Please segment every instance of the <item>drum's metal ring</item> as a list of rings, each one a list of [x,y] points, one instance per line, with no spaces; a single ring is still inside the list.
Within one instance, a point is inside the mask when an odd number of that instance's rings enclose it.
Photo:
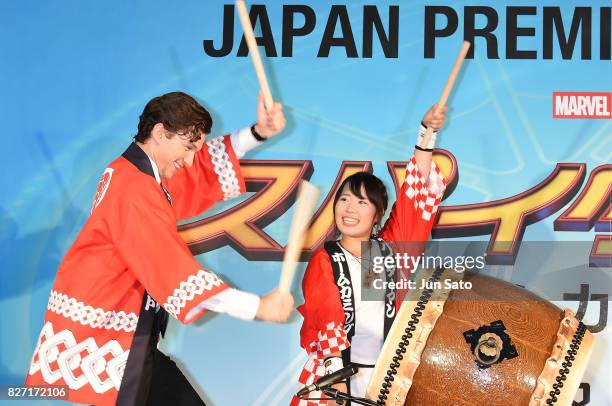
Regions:
[[[490,337],[485,339],[481,339],[481,340],[476,346],[474,350],[474,354],[478,361],[485,365],[493,365],[500,359],[502,347],[499,345],[498,340],[501,341],[501,339],[495,334],[496,338]],[[481,351],[481,347],[484,346],[495,349],[495,353],[491,359],[485,359],[480,355]]]

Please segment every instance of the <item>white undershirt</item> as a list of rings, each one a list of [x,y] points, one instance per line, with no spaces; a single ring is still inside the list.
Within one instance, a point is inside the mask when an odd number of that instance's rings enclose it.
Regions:
[[[361,265],[357,259],[350,253],[342,247],[344,253],[347,260],[347,264],[349,269],[355,302],[355,318],[356,322],[354,335],[351,341],[351,362],[362,364],[371,365],[375,364],[381,350],[383,344],[384,326],[384,312],[385,304],[383,300],[361,301],[362,276]],[[364,397],[374,368],[360,368],[358,373],[351,378],[351,395]]]
[[[260,303],[260,296],[233,288],[229,288],[203,301],[190,311],[190,313],[198,313],[203,309],[210,310],[219,313],[224,313],[236,318],[247,320],[254,320]],[[247,152],[257,146],[260,142],[255,140],[248,127],[231,134],[230,139],[236,155],[239,159]],[[153,170],[156,181],[161,185],[161,178],[159,174],[159,170],[155,162],[149,157]],[[186,318],[189,319],[189,313]]]

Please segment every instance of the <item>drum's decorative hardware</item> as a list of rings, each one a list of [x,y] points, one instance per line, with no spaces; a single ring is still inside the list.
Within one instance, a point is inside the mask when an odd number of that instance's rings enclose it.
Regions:
[[[506,328],[501,320],[497,320],[488,325],[481,326],[476,330],[472,329],[464,332],[463,334],[466,341],[470,346],[472,352],[476,358],[475,361],[479,368],[485,369],[506,359],[510,359],[518,356],[516,349],[507,333],[505,331]]]
[[[503,346],[503,342],[501,338],[496,334],[492,333],[486,333],[481,336],[478,342],[474,351],[474,354],[480,363],[486,365],[492,365],[496,363],[499,359],[501,355],[501,351]]]
[[[405,329],[397,348],[391,363],[388,368],[381,388],[378,395],[377,404],[384,405],[388,397],[392,383],[398,373],[398,369],[411,339],[421,316],[434,291],[433,289],[424,289],[411,316],[411,320],[407,323],[408,325]],[[433,282],[439,280],[444,271],[444,268],[437,268],[432,274],[428,281],[427,286],[431,286]]]
[[[565,357],[565,362],[561,363],[562,368],[559,370],[559,374],[555,379],[556,382],[552,385],[553,390],[549,392],[549,397],[546,402],[546,404],[553,404],[557,402],[557,396],[561,393],[561,389],[563,386],[573,362],[580,346],[586,330],[586,326],[580,321],[578,327]]]

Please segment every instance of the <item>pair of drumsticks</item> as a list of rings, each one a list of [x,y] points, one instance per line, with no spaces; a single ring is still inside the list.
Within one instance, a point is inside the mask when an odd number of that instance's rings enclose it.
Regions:
[[[285,251],[279,285],[279,290],[283,292],[290,292],[294,275],[310,220],[320,193],[318,189],[309,182],[302,180],[298,192],[296,207],[293,217],[287,245]],[[273,99],[261,59],[251,23],[244,0],[237,0],[236,5],[248,47],[263,96],[265,108],[270,109],[273,105]],[[471,45],[468,41],[464,41],[441,95],[437,107],[437,113],[446,103],[466,55]],[[428,127],[420,146],[424,148],[428,145],[433,129]]]

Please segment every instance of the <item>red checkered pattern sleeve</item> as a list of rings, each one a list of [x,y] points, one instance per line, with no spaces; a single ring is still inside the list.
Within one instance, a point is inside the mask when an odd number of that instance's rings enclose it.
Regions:
[[[343,326],[344,322],[344,316],[337,287],[333,279],[333,273],[329,256],[324,249],[320,249],[312,257],[306,270],[302,284],[305,303],[297,308],[304,318],[301,332],[301,345],[308,353],[308,360],[298,379],[300,387],[310,384],[320,377],[324,375],[325,369],[323,365],[324,358],[332,354],[338,353],[347,348],[350,344]],[[292,404],[301,406],[327,404],[318,401],[293,398]],[[320,397],[321,393],[312,392],[309,397]]]
[[[399,192],[391,213],[380,234],[385,241],[427,241],[435,221],[437,211],[446,187],[446,180],[432,159],[430,173],[427,180],[420,172],[417,165],[416,159],[412,157],[407,166],[405,180]]]
[[[299,389],[314,382],[325,375],[324,359],[328,356],[333,354],[337,354],[350,346],[347,335],[342,324],[338,324],[334,322],[330,322],[324,329],[317,332],[317,340],[312,342],[307,350],[309,353],[308,359],[298,379],[299,385]],[[314,391],[309,393],[306,399],[299,399],[295,396],[291,404],[300,406],[321,405],[327,405],[325,401],[312,400],[312,398],[321,398],[323,394],[319,391]]]
[[[216,274],[203,269],[195,259],[177,231],[174,214],[159,186],[152,177],[149,182],[135,183],[125,190],[125,194],[116,200],[116,204],[108,208],[113,213],[109,213],[106,220],[112,242],[117,250],[117,260],[122,262],[130,274],[130,278],[136,278],[153,298],[158,303],[181,322],[189,323],[205,312],[196,305],[229,288]]]
[[[195,154],[193,165],[180,170],[169,180],[165,184],[171,195],[176,216],[180,220],[198,215],[217,202],[231,199],[245,192],[245,183],[240,169],[240,165],[231,143],[229,135],[212,139],[203,144],[202,150]]]

